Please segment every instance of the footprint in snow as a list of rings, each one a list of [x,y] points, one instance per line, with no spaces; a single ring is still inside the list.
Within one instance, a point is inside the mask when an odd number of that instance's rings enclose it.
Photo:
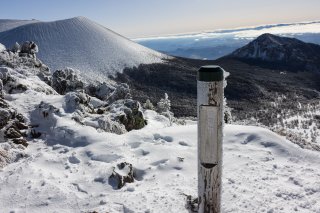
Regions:
[[[150,154],[150,152],[142,149],[139,149],[134,152],[134,153],[139,156],[145,156],[149,154]]]
[[[73,155],[74,156],[70,156],[68,159],[70,163],[75,164],[79,164],[80,162],[80,161],[77,157]]]
[[[141,142],[131,142],[133,143],[129,143],[129,146],[133,149],[138,148],[141,144]]]
[[[152,163],[151,164],[151,165],[156,166],[161,165],[159,164],[164,164],[170,159],[161,159],[163,160],[156,161]]]
[[[166,142],[173,142],[173,138],[170,136],[163,136],[157,133],[152,136],[154,136],[154,140],[162,140]]]
[[[184,141],[179,141],[179,145],[184,146],[189,146],[189,144]]]

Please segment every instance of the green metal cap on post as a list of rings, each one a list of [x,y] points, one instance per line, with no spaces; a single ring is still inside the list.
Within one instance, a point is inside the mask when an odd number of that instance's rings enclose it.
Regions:
[[[197,77],[198,81],[210,82],[215,81],[222,81],[224,77],[223,76],[224,71],[223,70],[221,67],[214,65],[208,65],[206,66],[202,66],[198,71],[198,75]]]

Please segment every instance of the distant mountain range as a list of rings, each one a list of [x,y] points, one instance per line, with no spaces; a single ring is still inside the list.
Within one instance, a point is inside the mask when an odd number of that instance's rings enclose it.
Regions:
[[[275,35],[296,38],[305,42],[320,44],[320,21],[313,21],[309,22],[290,23],[266,25],[223,30],[208,31],[204,32],[176,35],[154,37],[133,39],[137,42],[145,46],[164,53],[171,55],[196,59],[204,59],[213,60],[222,57],[247,44],[259,36],[266,33],[271,33]]]
[[[125,82],[129,84],[134,91],[135,98],[142,101],[150,97],[154,102],[159,99],[164,92],[167,92],[172,99],[174,112],[180,116],[196,115],[196,72],[201,65],[216,64],[221,66],[227,71],[231,73],[227,79],[228,85],[225,91],[229,106],[233,107],[233,112],[238,118],[243,119],[257,116],[258,113],[268,121],[272,113],[268,113],[268,109],[275,111],[280,109],[275,107],[270,103],[277,103],[279,97],[285,97],[286,100],[280,108],[291,110],[296,106],[298,102],[303,103],[319,102],[320,96],[320,65],[319,60],[320,50],[319,45],[307,43],[291,38],[281,37],[269,34],[263,34],[245,46],[224,57],[214,60],[200,60],[181,58],[172,58],[169,63],[161,64],[141,65],[137,68],[131,69],[126,69],[122,74],[118,74],[118,81]]]
[[[229,106],[233,108],[234,114],[241,119],[253,116],[264,108],[270,108],[270,102],[276,102],[279,96],[289,97],[290,101],[285,103],[284,108],[290,108],[294,102],[306,103],[320,98],[319,45],[305,43],[296,39],[279,37],[269,34],[264,34],[245,46],[222,58],[215,60],[199,60],[168,56],[140,45],[84,17],[77,17],[70,19],[52,22],[30,21],[0,21],[0,25],[5,31],[0,32],[0,42],[10,47],[17,41],[34,40],[38,45],[40,50],[38,57],[54,70],[58,68],[70,67],[78,69],[86,79],[95,80],[102,80],[110,78],[118,82],[128,83],[132,90],[133,98],[143,102],[149,99],[155,104],[167,92],[172,102],[172,109],[177,116],[196,116],[196,74],[200,66],[216,63],[232,74],[228,77],[228,85],[225,91]]]

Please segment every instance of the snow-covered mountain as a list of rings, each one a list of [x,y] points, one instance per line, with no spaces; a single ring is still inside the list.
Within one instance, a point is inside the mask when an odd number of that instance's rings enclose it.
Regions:
[[[320,71],[320,45],[309,43],[304,42],[294,38],[282,37],[271,34],[263,34],[256,39],[251,42],[243,47],[238,49],[231,54],[230,57],[245,59],[261,60],[262,61],[274,63],[278,63],[296,68],[296,71],[300,70],[302,71],[307,70],[311,70]]]
[[[92,79],[98,79],[121,71],[126,67],[133,67],[142,64],[159,63],[167,56],[142,46],[84,17],[77,17],[75,18],[51,22],[39,22],[23,25],[4,32],[0,33],[0,42],[9,48],[15,44],[15,42],[20,42],[30,40],[35,41],[41,51],[37,54],[42,60],[54,70],[69,67],[78,69]]]

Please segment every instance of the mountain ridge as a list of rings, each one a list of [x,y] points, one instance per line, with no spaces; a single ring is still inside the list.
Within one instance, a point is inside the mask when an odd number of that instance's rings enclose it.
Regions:
[[[257,62],[255,63],[265,62],[264,65],[278,66],[278,68],[299,71],[320,71],[320,45],[315,44],[311,43],[306,43],[302,41],[295,38],[283,37],[278,36],[268,33],[261,35],[257,38],[246,45],[236,50],[232,53],[226,57],[236,58],[250,62]]]

